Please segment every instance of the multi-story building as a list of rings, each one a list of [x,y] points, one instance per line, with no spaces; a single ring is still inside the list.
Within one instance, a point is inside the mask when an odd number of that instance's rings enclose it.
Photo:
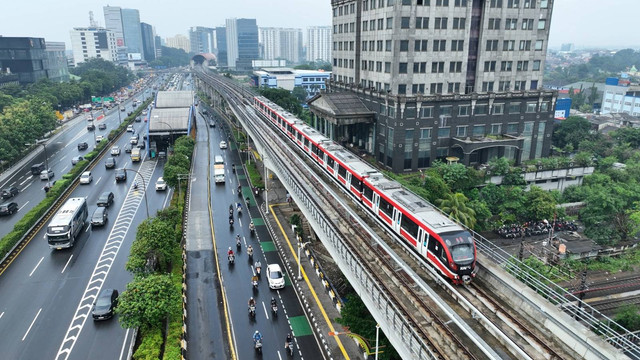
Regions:
[[[203,27],[192,27],[189,32],[190,44],[191,51],[196,54],[207,53],[214,53],[215,43],[215,29],[211,28]]]
[[[310,105],[316,127],[336,140],[364,148],[376,156],[378,162],[395,172],[411,171],[430,166],[434,159],[456,158],[466,165],[485,163],[495,157],[506,157],[516,162],[548,155],[550,151],[550,144],[556,95],[553,91],[541,91],[543,72],[553,1],[543,0],[333,0],[332,54],[333,74],[326,93],[311,100]]]
[[[105,28],[110,31],[113,32],[116,40],[117,52],[117,57],[112,61],[124,64],[127,60],[127,58],[122,18],[121,8],[116,6],[104,6],[103,10],[105,21]]]
[[[228,65],[227,43],[226,28],[224,27],[215,27],[216,41],[216,46],[215,46],[217,53],[216,52],[217,59],[217,63],[218,67],[227,67]]]
[[[260,28],[260,42],[262,50],[262,59],[267,60],[284,59],[292,63],[299,63],[301,59],[302,49],[302,32],[300,29],[280,28]]]
[[[156,35],[154,38],[155,50],[155,57],[158,58],[162,56],[162,46],[166,45],[164,44],[162,39],[160,36]]]
[[[226,19],[226,32],[227,58],[228,66],[237,70],[252,70],[252,60],[258,59],[259,55],[259,43],[258,28],[255,19]]]
[[[0,74],[8,74],[3,76],[2,83],[6,84],[18,82],[23,85],[37,82],[42,79],[48,78],[54,81],[63,81],[69,78],[66,61],[64,58],[64,48],[60,53],[58,43],[52,43],[51,50],[47,50],[46,41],[42,38],[18,37],[4,37],[0,36]]]
[[[331,26],[315,26],[307,28],[307,34],[306,57],[307,61],[314,62],[318,61],[331,62]]]
[[[621,80],[617,78],[606,78],[605,85],[602,101],[601,114],[622,113],[628,114],[634,116],[640,116],[640,85],[633,85],[627,80]]]
[[[142,41],[143,52],[145,60],[150,61],[155,60],[156,56],[155,31],[152,25],[142,22],[140,24],[141,29]]]
[[[50,80],[58,82],[68,81],[70,78],[68,67],[68,60],[66,54],[66,46],[65,42],[55,42],[45,41],[48,65],[47,76]]]
[[[136,9],[121,9],[122,22],[125,44],[128,54],[133,54],[133,58],[138,59],[144,59],[144,52],[142,35],[139,11]],[[131,55],[128,57],[131,58]]]
[[[70,32],[71,36],[71,42],[73,53],[73,60],[74,66],[87,60],[93,58],[101,58],[107,61],[118,62],[118,47],[115,33],[104,28],[98,27],[87,27],[85,28],[75,28]]]
[[[191,52],[189,39],[185,36],[180,34],[178,34],[173,37],[169,37],[165,39],[166,41],[166,46],[168,47],[181,49],[188,53]]]
[[[297,70],[283,67],[273,68],[265,67],[253,72],[252,80],[254,85],[259,87],[278,88],[282,88],[291,91],[298,85],[307,91],[308,97],[314,96],[325,89],[325,83],[331,76],[330,72],[307,70]]]

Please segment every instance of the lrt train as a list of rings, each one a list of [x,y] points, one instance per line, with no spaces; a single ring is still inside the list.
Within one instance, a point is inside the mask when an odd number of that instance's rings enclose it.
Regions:
[[[397,182],[386,177],[367,163],[347,150],[342,146],[329,139],[282,108],[264,97],[254,97],[254,108],[311,158],[316,165],[333,178],[358,202],[362,203],[377,219],[391,230],[417,253],[431,264],[444,276],[448,278],[455,284],[470,283],[477,273],[476,259],[477,251],[473,238],[469,232],[430,204],[404,188]]]

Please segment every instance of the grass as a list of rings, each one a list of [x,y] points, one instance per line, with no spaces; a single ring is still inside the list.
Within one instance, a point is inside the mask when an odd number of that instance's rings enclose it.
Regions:
[[[264,189],[265,186],[264,181],[257,168],[256,165],[255,161],[251,162],[251,163],[246,165],[247,171],[249,175],[250,181],[253,187]]]

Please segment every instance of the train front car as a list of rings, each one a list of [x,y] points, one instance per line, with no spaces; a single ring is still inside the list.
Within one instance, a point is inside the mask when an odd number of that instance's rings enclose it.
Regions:
[[[465,284],[469,284],[475,276],[477,272],[476,261],[476,250],[473,238],[469,232],[464,230],[449,232],[439,234],[449,253],[449,268],[458,275],[457,279],[454,279],[454,282],[461,282]]]

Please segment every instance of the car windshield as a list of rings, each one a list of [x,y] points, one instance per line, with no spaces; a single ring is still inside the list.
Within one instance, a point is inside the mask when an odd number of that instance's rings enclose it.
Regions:
[[[452,258],[455,263],[462,264],[471,262],[474,258],[474,251],[473,240],[470,233],[466,231],[451,232],[453,233],[440,234],[447,247],[450,249]]]
[[[281,279],[282,277],[282,273],[279,271],[274,271],[270,273],[270,278],[273,279]]]
[[[451,253],[454,263],[467,263],[473,260],[474,257],[473,248],[472,246],[468,244],[462,245],[456,245],[451,248]]]
[[[98,308],[108,308],[111,304],[111,300],[109,296],[102,296],[97,299],[96,306]]]

